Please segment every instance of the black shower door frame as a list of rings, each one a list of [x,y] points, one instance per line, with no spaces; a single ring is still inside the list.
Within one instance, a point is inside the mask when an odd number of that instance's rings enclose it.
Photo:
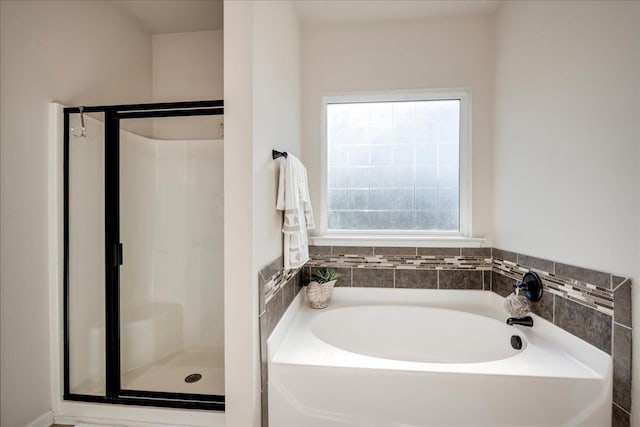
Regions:
[[[64,368],[63,400],[101,403],[225,411],[225,397],[221,395],[178,393],[121,389],[120,309],[120,267],[122,263],[122,245],[120,241],[120,193],[119,170],[120,120],[127,119],[216,115],[224,115],[224,104],[222,100],[182,102],[99,106],[83,107],[83,113],[104,113],[105,179],[105,368],[105,396],[71,393],[70,388],[69,291],[69,171],[70,114],[80,114],[80,107],[64,108],[63,165],[64,183],[63,298],[63,358]]]

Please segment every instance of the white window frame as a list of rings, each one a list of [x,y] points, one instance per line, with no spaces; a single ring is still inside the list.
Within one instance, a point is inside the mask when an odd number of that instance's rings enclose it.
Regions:
[[[467,88],[457,88],[455,89],[433,89],[338,93],[322,96],[321,101],[321,193],[319,210],[320,216],[318,235],[311,237],[314,245],[395,246],[445,246],[476,247],[481,245],[485,239],[472,237],[472,185],[471,181],[472,169],[471,108],[471,90]],[[459,180],[459,231],[383,230],[328,230],[328,152],[327,129],[327,107],[330,104],[360,102],[426,101],[435,100],[460,100],[460,113]]]

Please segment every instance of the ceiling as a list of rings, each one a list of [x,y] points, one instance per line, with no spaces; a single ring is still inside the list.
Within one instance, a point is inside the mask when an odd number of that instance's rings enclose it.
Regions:
[[[137,21],[144,29],[152,34],[160,34],[223,29],[223,0],[116,0],[111,2],[127,15]]]
[[[383,1],[343,0],[338,1],[316,0],[301,0],[296,2],[298,14],[303,23],[318,24],[360,23],[422,19],[426,18],[450,16],[477,15],[490,13],[496,9],[502,1],[496,0],[387,0]]]
[[[437,17],[487,14],[495,10],[501,2],[500,0],[297,0],[296,5],[297,12],[303,24],[369,23],[374,22],[410,20]],[[139,23],[139,25],[151,34],[159,34],[223,29],[223,0],[113,0],[112,3],[124,13]]]

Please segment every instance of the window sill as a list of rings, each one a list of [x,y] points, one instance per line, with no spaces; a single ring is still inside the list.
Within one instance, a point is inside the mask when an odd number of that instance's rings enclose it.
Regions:
[[[385,235],[337,235],[328,234],[320,236],[310,236],[312,244],[316,246],[365,246],[388,247],[454,247],[477,248],[482,247],[486,239],[460,236],[449,236]]]

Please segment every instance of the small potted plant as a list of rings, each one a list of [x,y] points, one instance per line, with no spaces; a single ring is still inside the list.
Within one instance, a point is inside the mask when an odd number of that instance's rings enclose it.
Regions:
[[[337,281],[341,276],[333,269],[325,268],[327,269],[315,271],[312,275],[312,281],[307,285],[306,294],[312,308],[317,309],[322,309],[327,307],[331,298],[332,289]]]

